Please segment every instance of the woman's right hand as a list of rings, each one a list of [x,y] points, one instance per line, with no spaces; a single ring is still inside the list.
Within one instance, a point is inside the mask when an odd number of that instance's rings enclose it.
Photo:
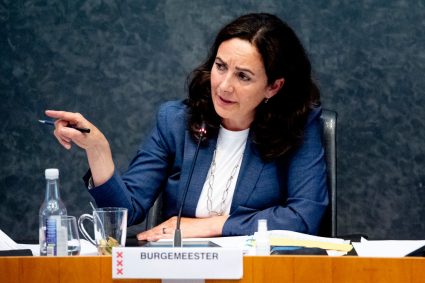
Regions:
[[[71,149],[73,142],[80,147],[87,150],[106,139],[102,133],[92,124],[81,115],[82,114],[63,111],[47,110],[46,109],[45,114],[49,117],[56,119],[55,123],[55,127],[54,134],[57,139],[62,146],[67,149]],[[83,133],[75,129],[68,127],[68,125],[72,125],[77,127],[86,128],[90,128],[90,133]]]
[[[82,148],[85,149],[92,174],[93,181],[96,186],[103,184],[113,175],[114,167],[112,156],[109,144],[106,138],[100,130],[99,130],[79,113],[75,113],[63,111],[47,110],[44,113],[49,117],[56,119],[54,134],[57,139],[62,146],[67,149],[71,149],[73,143]],[[72,125],[76,127],[86,128],[90,128],[90,133],[83,133],[71,127],[67,127],[68,125]]]

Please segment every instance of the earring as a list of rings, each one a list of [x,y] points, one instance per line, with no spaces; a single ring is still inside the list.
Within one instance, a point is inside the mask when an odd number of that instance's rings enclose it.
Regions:
[[[266,105],[268,103],[269,99],[267,96],[264,102]]]

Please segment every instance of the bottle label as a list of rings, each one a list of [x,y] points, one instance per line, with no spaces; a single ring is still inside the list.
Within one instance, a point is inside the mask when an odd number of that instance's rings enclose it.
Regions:
[[[46,228],[46,256],[67,256],[67,227],[62,225],[61,220],[61,216],[51,216],[47,219]]]
[[[56,246],[57,240],[56,235],[57,237],[56,228],[57,220],[53,217],[49,217],[47,220],[46,225],[46,236],[47,256],[55,256],[56,254]]]

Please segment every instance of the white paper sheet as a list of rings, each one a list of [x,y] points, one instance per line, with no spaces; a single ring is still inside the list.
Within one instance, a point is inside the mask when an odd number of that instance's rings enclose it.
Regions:
[[[360,243],[354,242],[352,243],[358,255],[364,257],[403,257],[415,250],[425,245],[425,240],[374,240],[368,241],[363,238]]]
[[[12,250],[19,249],[18,244],[14,241],[6,234],[0,229],[0,250]]]

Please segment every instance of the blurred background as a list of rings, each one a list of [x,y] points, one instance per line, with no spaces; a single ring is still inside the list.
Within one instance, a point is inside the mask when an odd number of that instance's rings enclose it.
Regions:
[[[162,0],[0,0],[0,229],[17,241],[38,240],[38,210],[44,198],[45,188],[44,169],[54,167],[60,170],[61,195],[71,216],[92,211],[89,204],[91,198],[81,179],[88,167],[84,152],[76,148],[67,151],[58,144],[52,134],[52,128],[38,123],[37,119],[44,119],[44,109],[61,109],[81,113],[99,127],[110,141],[116,166],[124,172],[141,143],[152,128],[158,106],[164,101],[186,98],[185,85],[187,74],[204,59],[217,31],[236,16],[251,12],[271,12],[288,22],[298,34],[310,56],[315,76],[320,84],[323,108],[338,111],[338,234],[364,233],[372,239],[425,239],[425,78],[425,2],[421,0],[369,0],[357,1],[333,0],[267,1],[217,0],[211,1]]]

